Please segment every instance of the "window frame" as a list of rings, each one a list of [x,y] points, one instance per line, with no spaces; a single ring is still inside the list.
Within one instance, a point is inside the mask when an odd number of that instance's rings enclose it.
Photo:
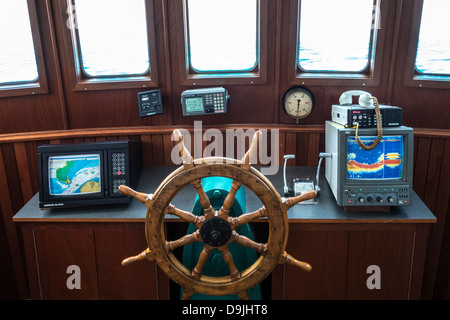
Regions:
[[[351,86],[362,86],[375,87],[380,85],[383,60],[383,55],[386,35],[386,31],[388,26],[387,19],[389,7],[391,4],[387,1],[377,0],[377,4],[380,9],[378,13],[379,17],[380,25],[378,29],[372,29],[371,32],[372,45],[370,49],[369,65],[363,70],[359,72],[347,72],[307,71],[300,68],[298,61],[298,56],[300,24],[300,18],[301,0],[294,0],[290,2],[290,21],[294,21],[297,23],[291,23],[289,33],[289,55],[288,59],[289,67],[289,77],[291,85],[328,85]]]
[[[197,72],[191,68],[189,56],[189,46],[187,16],[187,0],[176,1],[176,23],[178,51],[179,73],[180,81],[182,86],[236,84],[263,84],[267,83],[267,59],[268,17],[268,0],[258,0],[259,13],[257,17],[257,49],[256,64],[254,68],[248,71],[227,71]]]
[[[413,8],[411,21],[409,45],[407,57],[405,63],[404,86],[408,87],[441,88],[446,89],[450,88],[450,75],[438,75],[422,74],[417,71],[416,66],[416,60],[422,15],[423,4],[423,0],[416,0]]]
[[[153,0],[145,0],[147,25],[147,37],[149,52],[150,66],[146,73],[141,75],[99,76],[91,76],[85,73],[82,65],[81,50],[78,37],[78,32],[76,28],[67,28],[66,22],[73,19],[72,13],[70,9],[74,4],[74,0],[67,0],[65,1],[58,1],[60,15],[61,19],[60,23],[63,30],[63,39],[66,56],[70,57],[68,61],[69,68],[68,72],[71,80],[73,91],[105,90],[112,89],[141,88],[149,88],[158,87],[157,51],[156,44],[154,5]]]
[[[0,85],[0,97],[26,96],[27,95],[44,94],[48,93],[48,84],[46,75],[42,45],[40,34],[37,11],[36,4],[36,0],[27,0],[27,4],[29,16],[36,61],[38,76],[37,80],[24,82],[17,82]]]

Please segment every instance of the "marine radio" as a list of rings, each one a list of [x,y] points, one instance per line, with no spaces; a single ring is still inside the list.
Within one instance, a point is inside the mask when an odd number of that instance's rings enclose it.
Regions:
[[[339,99],[339,105],[332,105],[332,121],[349,128],[357,126],[359,128],[373,128],[377,127],[379,121],[381,121],[381,127],[397,127],[402,125],[402,109],[398,107],[382,105],[379,105],[377,99],[374,104],[374,97],[368,92],[357,90],[351,90],[343,93]],[[359,96],[358,104],[352,104],[353,96]]]
[[[332,105],[332,121],[347,127],[354,127],[357,122],[360,128],[373,128],[377,127],[377,119],[375,113],[375,109],[371,108],[366,108],[359,105],[352,105],[348,106],[338,105]],[[379,106],[382,122],[382,127],[394,127],[402,125],[402,110],[400,107],[381,105]]]
[[[228,91],[220,86],[215,88],[195,89],[183,91],[181,95],[181,102],[183,115],[186,116],[227,113],[227,103],[229,102],[229,98]]]

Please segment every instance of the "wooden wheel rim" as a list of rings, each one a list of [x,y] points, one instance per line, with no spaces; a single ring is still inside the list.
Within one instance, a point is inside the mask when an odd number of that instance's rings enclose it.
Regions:
[[[252,288],[270,274],[278,263],[280,255],[284,252],[288,234],[288,225],[287,212],[281,207],[282,202],[278,193],[268,179],[258,171],[251,167],[248,171],[240,167],[240,161],[234,160],[234,164],[226,164],[227,158],[214,158],[214,163],[209,163],[203,159],[196,160],[191,168],[182,167],[176,170],[165,179],[152,197],[153,205],[147,209],[146,224],[146,237],[148,246],[153,252],[159,267],[174,281],[186,289],[191,289],[199,293],[213,295],[225,295],[237,293]],[[213,176],[221,176],[239,181],[257,195],[267,210],[266,214],[269,225],[269,235],[267,243],[267,252],[259,257],[254,264],[242,272],[240,279],[232,280],[230,276],[216,277],[201,276],[200,280],[195,280],[190,276],[190,272],[171,252],[166,253],[164,249],[165,242],[164,227],[164,217],[166,208],[179,191],[194,180]]]

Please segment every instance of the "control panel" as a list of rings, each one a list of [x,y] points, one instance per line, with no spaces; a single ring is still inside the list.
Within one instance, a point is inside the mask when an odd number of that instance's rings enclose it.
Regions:
[[[359,128],[373,128],[377,127],[377,119],[374,108],[365,108],[358,105],[347,106],[333,105],[332,108],[332,121],[348,127],[354,127],[358,122]],[[383,127],[397,127],[402,125],[402,108],[391,106],[380,105],[380,113]]]
[[[128,153],[121,151],[110,151],[110,160],[111,164],[110,167],[112,180],[111,183],[111,196],[121,196],[121,194],[118,190],[119,185],[127,185],[129,180],[128,167]]]
[[[164,113],[163,112],[163,107],[161,91],[158,88],[157,90],[153,90],[145,92],[138,93],[138,97],[139,117],[145,117]]]
[[[215,87],[217,88],[196,89],[188,90],[184,91],[181,95],[181,102],[183,114],[185,116],[201,115],[227,113],[227,105],[229,101],[229,96],[227,90],[221,87]]]
[[[399,186],[382,188],[373,186],[361,187],[348,187],[344,186],[342,195],[343,197],[343,204],[353,206],[353,205],[360,206],[388,206],[409,205],[410,199],[410,187],[406,185],[404,186]]]
[[[315,190],[314,182],[312,178],[308,177],[293,177],[293,186],[294,196],[298,196],[306,192],[313,190]],[[314,203],[316,202],[316,198],[312,198],[314,199],[306,200],[299,203],[301,204],[305,204]]]

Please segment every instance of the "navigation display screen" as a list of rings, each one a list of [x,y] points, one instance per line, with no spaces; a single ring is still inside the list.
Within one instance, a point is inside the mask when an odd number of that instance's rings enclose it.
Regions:
[[[196,97],[192,98],[187,98],[185,99],[186,109],[187,112],[203,112],[203,98],[201,97]]]
[[[49,189],[50,195],[57,196],[63,196],[91,194],[101,192],[101,187],[102,183],[101,179],[100,154],[87,154],[85,155],[78,155],[56,156],[49,157],[48,164],[48,169]]]

